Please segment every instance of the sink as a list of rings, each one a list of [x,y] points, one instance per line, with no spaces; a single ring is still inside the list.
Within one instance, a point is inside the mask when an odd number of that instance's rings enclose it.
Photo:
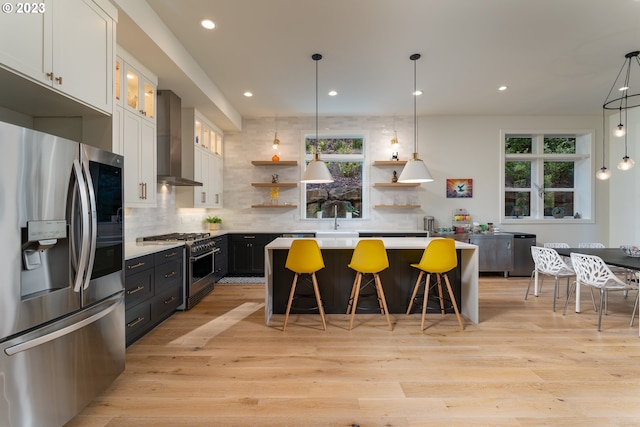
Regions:
[[[346,230],[342,231],[343,230],[324,230],[320,231],[315,231],[315,238],[359,238],[359,232],[351,230],[350,231]]]

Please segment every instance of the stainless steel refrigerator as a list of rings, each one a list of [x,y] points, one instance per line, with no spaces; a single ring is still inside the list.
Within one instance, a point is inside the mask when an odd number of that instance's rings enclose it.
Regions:
[[[75,416],[98,394],[105,390],[124,369],[125,345],[123,280],[123,254],[122,157],[62,138],[0,122],[0,426],[61,426]]]

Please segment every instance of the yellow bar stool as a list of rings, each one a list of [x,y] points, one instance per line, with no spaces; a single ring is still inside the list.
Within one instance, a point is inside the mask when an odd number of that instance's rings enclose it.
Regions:
[[[357,307],[358,297],[362,288],[362,278],[364,274],[372,274],[374,282],[381,313],[386,316],[387,322],[390,330],[393,330],[389,315],[386,301],[380,278],[378,273],[389,267],[387,253],[382,240],[360,240],[354,250],[351,261],[347,266],[357,272],[356,277],[353,284],[347,309],[347,314],[351,314],[349,326],[350,331],[352,328],[354,317]],[[371,281],[364,284],[368,285]]]
[[[326,326],[325,315],[315,272],[325,267],[322,255],[319,246],[315,240],[307,239],[293,240],[287,256],[285,267],[295,273],[287,305],[283,327],[285,332],[292,303],[295,295],[298,278],[301,274],[310,274],[318,309],[322,320],[323,330],[326,330]]]
[[[451,287],[447,273],[457,266],[457,255],[455,247],[455,241],[452,239],[436,239],[431,241],[425,249],[419,264],[411,264],[411,266],[421,270],[415,285],[406,314],[410,314],[415,299],[423,278],[426,272],[425,288],[422,309],[421,330],[424,330],[424,325],[425,321],[429,290],[431,286],[430,278],[432,274],[436,274],[437,279],[434,286],[437,286],[441,312],[443,316],[445,312],[442,284],[442,275],[444,278],[448,292],[451,301],[461,330],[465,330],[458,309],[456,300]]]

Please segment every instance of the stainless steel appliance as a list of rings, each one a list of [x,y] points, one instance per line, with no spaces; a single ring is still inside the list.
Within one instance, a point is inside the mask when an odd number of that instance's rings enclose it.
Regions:
[[[509,274],[512,276],[523,276],[527,277],[531,275],[534,268],[534,264],[531,253],[531,246],[536,246],[536,235],[534,234],[518,232],[510,232],[513,236],[513,254],[514,260],[513,269]]]
[[[187,260],[186,267],[185,293],[184,302],[178,309],[184,310],[188,310],[196,304],[209,293],[213,290],[215,282],[214,274],[215,272],[214,262],[215,254],[222,249],[216,247],[215,238],[208,233],[171,233],[162,235],[145,237],[142,241],[158,242],[162,241],[171,242],[177,242],[184,241],[186,249],[186,256]]]
[[[0,122],[0,198],[0,234],[2,238],[0,249],[0,418],[1,426],[61,426],[77,414],[112,382],[124,369],[125,352],[123,278],[122,157],[65,139]]]

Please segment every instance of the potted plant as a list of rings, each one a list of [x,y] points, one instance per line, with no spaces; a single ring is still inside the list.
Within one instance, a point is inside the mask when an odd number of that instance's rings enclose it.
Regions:
[[[352,205],[349,205],[346,209],[346,218],[352,218],[354,214],[355,215],[357,216],[359,215],[359,211],[355,209],[356,208]]]
[[[552,214],[554,218],[563,218],[565,214],[565,212],[564,208],[560,207],[554,207],[552,210]]]
[[[315,209],[316,217],[321,219],[323,214],[322,211],[321,205],[318,202]]]
[[[205,218],[205,222],[209,224],[209,227],[210,231],[214,231],[219,229],[221,222],[222,224],[222,220],[220,217],[216,216],[209,216]]]

